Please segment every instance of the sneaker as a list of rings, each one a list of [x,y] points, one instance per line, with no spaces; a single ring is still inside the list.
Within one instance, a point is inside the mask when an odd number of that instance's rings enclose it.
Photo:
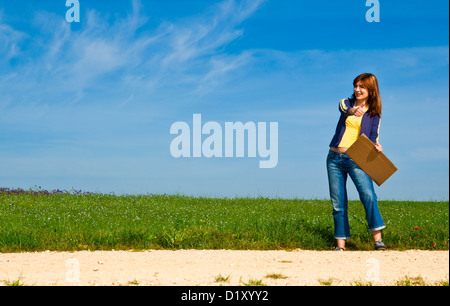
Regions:
[[[376,251],[383,251],[387,250],[387,249],[386,245],[382,242],[382,239],[378,241],[376,241],[374,246]]]
[[[343,251],[346,249],[338,246],[332,251]]]

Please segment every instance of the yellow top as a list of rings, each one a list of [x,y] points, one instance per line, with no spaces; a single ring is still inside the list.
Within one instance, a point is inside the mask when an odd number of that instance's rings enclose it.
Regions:
[[[358,117],[353,115],[354,116],[348,116],[345,123],[346,127],[344,134],[338,147],[347,148],[349,148],[358,138],[361,132],[361,124],[363,116]],[[368,106],[365,106],[365,113],[368,109]]]

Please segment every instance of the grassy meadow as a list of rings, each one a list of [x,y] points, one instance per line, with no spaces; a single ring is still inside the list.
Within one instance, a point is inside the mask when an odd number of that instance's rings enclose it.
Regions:
[[[237,249],[272,250],[281,249],[330,250],[334,244],[332,209],[329,200],[249,198],[200,198],[175,195],[126,195],[102,194],[77,191],[63,191],[29,190],[0,188],[0,252],[101,250],[186,249]],[[383,232],[383,240],[391,250],[419,249],[424,250],[448,250],[449,232],[449,202],[380,201],[379,205],[387,227]],[[358,201],[350,201],[349,214],[352,238],[347,243],[347,250],[373,250],[373,242],[367,227],[363,205]]]

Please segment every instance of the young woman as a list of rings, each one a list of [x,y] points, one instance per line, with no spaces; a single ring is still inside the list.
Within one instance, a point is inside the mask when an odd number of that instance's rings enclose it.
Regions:
[[[365,73],[356,77],[353,83],[354,87],[354,92],[351,98],[340,101],[339,108],[341,115],[333,138],[330,144],[330,149],[327,159],[327,167],[330,195],[333,208],[334,227],[334,236],[337,241],[336,251],[344,251],[346,240],[350,238],[350,231],[348,217],[348,203],[346,185],[347,178],[349,175],[356,187],[361,201],[364,206],[369,229],[374,239],[375,250],[387,250],[382,241],[381,232],[385,225],[379,210],[376,196],[371,178],[354,162],[347,156],[346,151],[357,139],[363,132],[374,144],[374,150],[382,153],[382,147],[378,142],[380,121],[382,109],[382,104],[377,79],[373,74]]]

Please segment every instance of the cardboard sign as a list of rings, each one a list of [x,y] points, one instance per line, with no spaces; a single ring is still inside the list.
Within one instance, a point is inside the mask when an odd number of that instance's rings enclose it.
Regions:
[[[349,157],[375,182],[379,187],[391,176],[398,170],[394,164],[382,153],[378,152],[374,149],[374,144],[366,135],[362,134],[346,152]]]

